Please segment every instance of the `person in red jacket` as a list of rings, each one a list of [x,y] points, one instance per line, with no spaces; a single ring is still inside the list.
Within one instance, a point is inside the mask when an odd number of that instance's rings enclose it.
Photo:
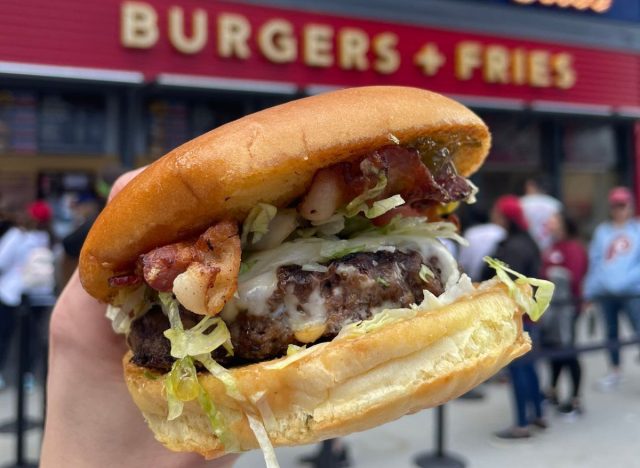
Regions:
[[[550,308],[541,323],[541,340],[543,345],[552,349],[565,349],[575,345],[575,323],[581,308],[580,299],[582,295],[581,287],[588,268],[588,254],[583,244],[577,237],[578,233],[576,223],[564,213],[559,213],[550,218],[549,227],[553,242],[550,248],[543,252],[542,276],[554,282],[556,289]],[[548,397],[552,403],[558,403],[557,392],[557,383],[563,370],[567,369],[571,375],[572,391],[570,401],[559,406],[559,410],[564,413],[581,413],[579,396],[581,377],[581,367],[576,354],[551,359],[551,386],[548,392]]]

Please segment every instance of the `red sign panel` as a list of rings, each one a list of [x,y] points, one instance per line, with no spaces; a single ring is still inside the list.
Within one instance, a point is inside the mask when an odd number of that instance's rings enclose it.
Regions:
[[[215,1],[175,0],[126,1],[108,0],[93,2],[78,0],[22,0],[4,5],[0,21],[0,61],[135,71],[143,72],[147,80],[155,80],[161,73],[290,83],[300,87],[315,85],[346,86],[377,84],[400,84],[418,86],[449,94],[536,101],[554,101],[614,106],[640,106],[640,57],[633,54],[534,41],[506,38],[426,27]]]

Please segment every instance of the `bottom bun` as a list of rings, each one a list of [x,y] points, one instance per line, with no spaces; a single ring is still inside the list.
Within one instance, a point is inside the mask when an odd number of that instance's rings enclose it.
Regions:
[[[434,407],[463,394],[491,376],[514,359],[531,349],[530,338],[522,330],[522,314],[503,286],[491,283],[473,294],[441,308],[425,311],[353,338],[345,337],[311,347],[297,360],[282,368],[273,368],[277,360],[230,369],[240,391],[249,400],[242,402],[228,396],[222,383],[208,374],[200,376],[200,381],[226,419],[227,426],[242,451],[258,448],[258,443],[250,428],[246,413],[260,415],[273,446],[306,444],[371,428],[425,408]],[[167,421],[167,404],[164,392],[164,379],[151,380],[143,369],[131,363],[129,354],[124,357],[125,376],[129,390],[157,439],[171,450],[197,452],[208,458],[215,458],[226,453],[222,444],[213,434],[207,418],[195,400],[185,404],[183,414],[173,421]]]

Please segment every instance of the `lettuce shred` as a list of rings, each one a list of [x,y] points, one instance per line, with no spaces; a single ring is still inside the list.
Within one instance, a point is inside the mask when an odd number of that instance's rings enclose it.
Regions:
[[[277,209],[275,206],[265,203],[259,203],[253,207],[247,216],[243,224],[241,241],[243,246],[249,245],[249,235],[251,235],[251,243],[256,243],[268,232],[270,223],[277,214]]]
[[[223,321],[216,317],[205,317],[193,328],[185,330],[180,318],[178,301],[169,293],[159,293],[158,297],[164,312],[168,317],[172,327],[163,333],[171,341],[171,354],[176,360],[164,381],[168,407],[168,420],[176,419],[182,414],[185,402],[197,400],[210,421],[212,430],[222,443],[227,451],[237,451],[237,445],[228,431],[224,416],[217,408],[198,379],[194,361],[202,363],[212,375],[222,381],[229,395],[237,399],[244,399],[238,389],[237,384],[230,372],[212,359],[210,353],[221,346],[232,352],[229,331]]]
[[[369,208],[367,202],[381,195],[387,184],[387,178],[385,173],[376,169],[374,173],[377,173],[378,181],[374,187],[365,191],[356,197],[350,202],[347,205],[344,210],[346,217],[353,217],[362,212],[366,212]]]
[[[292,348],[288,347],[287,356],[283,358],[279,359],[272,363],[267,364],[263,367],[268,370],[279,370],[287,367],[297,361],[319,350],[328,344],[325,342],[312,345],[308,348],[298,347],[299,349]]]
[[[416,309],[409,308],[405,309],[386,309],[379,312],[370,319],[352,323],[347,325],[342,328],[338,335],[334,340],[355,338],[364,335],[393,323],[403,320],[415,317],[417,313]]]
[[[499,280],[507,286],[509,292],[516,302],[529,316],[533,321],[537,321],[541,317],[548,307],[551,301],[555,287],[553,283],[549,281],[540,279],[527,277],[519,273],[512,269],[502,261],[488,257],[484,257],[484,261],[493,269],[494,269]],[[519,287],[517,287],[523,285],[529,285],[536,288],[534,295],[532,296],[526,293]],[[510,276],[516,277],[515,282]]]
[[[472,294],[476,289],[471,280],[466,274],[461,274],[459,277],[450,283],[446,284],[445,290],[440,296],[436,296],[428,290],[423,290],[424,298],[421,304],[414,307],[421,310],[430,310],[449,305],[461,297]]]
[[[385,199],[379,200],[374,202],[371,207],[364,211],[366,218],[372,219],[378,217],[395,208],[404,204],[405,202],[403,198],[399,195],[395,195]]]
[[[272,249],[250,254],[244,261],[251,267],[243,271],[240,276],[241,283],[285,264],[309,265],[319,264],[357,252],[373,252],[399,246],[416,245],[447,238],[466,245],[465,240],[457,234],[456,228],[452,223],[444,222],[436,222],[428,223],[425,218],[404,218],[397,216],[388,225],[381,227],[374,227],[370,226],[356,236],[349,239],[302,238],[286,242]]]
[[[146,313],[151,308],[151,302],[148,297],[149,293],[149,289],[145,284],[133,290],[127,288],[120,289],[113,305],[109,304],[106,311],[106,317],[111,321],[113,330],[119,334],[128,334],[133,321]]]
[[[349,202],[343,211],[346,218],[352,218],[362,212],[366,218],[371,219],[376,218],[397,207],[405,203],[403,198],[397,194],[382,200],[374,201],[369,207],[369,202],[382,194],[387,184],[387,178],[384,172],[371,168],[370,170],[377,174],[379,180],[374,187],[367,190]]]
[[[396,216],[385,226],[371,228],[370,231],[382,236],[391,236],[404,235],[421,236],[444,239],[451,239],[464,246],[468,245],[467,241],[457,233],[457,227],[453,224],[447,221],[429,222],[426,218],[420,217],[409,217]]]
[[[280,466],[277,460],[273,446],[269,438],[266,430],[262,422],[255,416],[247,411],[246,416],[250,426],[263,453],[266,465],[267,468],[279,468]]]
[[[430,279],[434,279],[434,274],[432,270],[430,268],[423,264],[421,264],[421,267],[419,272],[419,276],[423,282],[428,283]]]
[[[306,349],[306,345],[299,346],[294,344],[289,344],[287,348],[286,356],[291,356],[296,354]]]

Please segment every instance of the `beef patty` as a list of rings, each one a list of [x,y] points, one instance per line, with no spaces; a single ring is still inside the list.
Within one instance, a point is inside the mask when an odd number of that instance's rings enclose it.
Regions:
[[[214,353],[214,358],[226,365],[237,365],[243,363],[268,360],[284,355],[289,344],[301,344],[290,324],[292,313],[303,320],[308,312],[301,306],[311,301],[320,301],[325,305],[324,329],[316,341],[328,341],[335,337],[345,324],[370,318],[374,312],[383,308],[407,307],[423,300],[423,288],[438,296],[443,292],[440,266],[436,258],[427,259],[426,263],[418,252],[381,251],[373,253],[364,252],[351,254],[326,264],[327,271],[304,271],[301,266],[293,265],[279,267],[277,271],[277,287],[268,301],[268,314],[254,315],[247,311],[240,311],[234,319],[227,322],[234,350],[234,357],[226,357],[223,349]],[[159,306],[155,306],[142,317],[133,322],[128,341],[134,355],[133,362],[140,366],[166,371],[170,369],[174,359],[170,356],[170,343],[162,334],[169,326],[169,322]],[[185,329],[194,326],[201,317],[187,311],[181,307],[180,311]],[[418,275],[424,262],[434,274],[426,282]],[[296,305],[292,308],[290,304],[293,296]]]

